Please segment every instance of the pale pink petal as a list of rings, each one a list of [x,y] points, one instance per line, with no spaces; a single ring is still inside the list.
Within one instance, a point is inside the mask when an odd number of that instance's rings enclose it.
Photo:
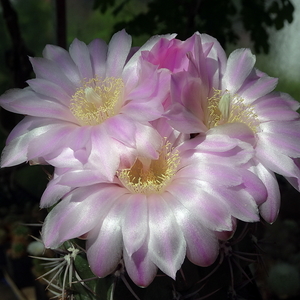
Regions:
[[[47,45],[44,50],[43,52],[43,56],[47,59],[51,60],[55,65],[59,67],[61,72],[63,72],[66,76],[73,84],[78,85],[79,85],[82,79],[81,75],[80,77],[80,72],[78,68],[70,56],[70,54],[64,49],[60,47],[53,45]]]
[[[278,121],[288,121],[298,119],[300,115],[296,111],[300,106],[299,102],[294,100],[289,96],[285,94],[273,93],[261,98],[257,100],[254,104],[255,109],[258,113],[257,118],[262,122],[273,121],[271,120]]]
[[[172,197],[181,203],[183,207],[189,210],[194,217],[199,219],[204,226],[212,230],[231,230],[231,213],[229,207],[222,199],[218,194],[213,192],[213,185],[201,182],[197,179],[193,179],[185,180],[179,179],[173,181],[168,190]],[[191,184],[194,187],[191,190]]]
[[[207,128],[199,118],[189,111],[182,105],[178,103],[176,103],[171,106],[171,108],[165,116],[169,119],[169,124],[175,129],[183,133],[187,133],[188,134],[193,133],[197,133],[206,132]]]
[[[180,227],[183,232],[186,241],[187,249],[187,256],[190,261],[195,264],[201,266],[208,266],[212,264],[216,259],[218,255],[219,251],[219,244],[217,239],[213,232],[202,225],[193,214],[178,202],[172,197],[167,197],[165,194],[164,199],[168,198],[168,203],[172,208],[172,210]]]
[[[243,89],[243,87],[238,91],[239,95],[244,99],[246,104],[249,104],[253,102],[257,99],[273,91],[277,84],[278,80],[277,78],[273,78],[268,76],[265,76],[258,79],[253,83],[247,89]]]
[[[126,201],[121,201],[124,199],[119,199],[116,204],[109,210],[104,218],[99,218],[98,221],[99,225],[91,232],[86,244],[87,254],[88,259],[92,272],[96,275],[100,277],[104,277],[113,272],[116,268],[121,258],[123,251],[123,247],[121,227],[121,215],[123,215],[123,209]]]
[[[178,146],[184,142],[190,139],[190,135],[188,134],[183,134],[180,132],[173,129],[169,124],[167,118],[163,117],[151,122],[153,126],[159,133],[167,141],[172,144],[174,148]]]
[[[261,138],[258,144],[257,142],[256,151],[256,157],[264,166],[268,168],[272,171],[287,177],[293,177],[300,178],[300,171],[291,158],[283,154],[282,153],[281,149],[277,149],[269,146],[271,145],[262,139]]]
[[[170,108],[166,115],[170,120],[170,124],[176,129],[186,133],[192,133],[205,132],[207,129],[205,125],[204,113],[206,108],[205,105],[207,98],[208,94],[207,90],[199,78],[189,77],[187,72],[182,72],[172,75],[171,82],[171,98],[173,103]],[[189,132],[186,130],[191,130]]]
[[[207,72],[208,70],[212,86],[217,89],[221,89],[222,88],[222,84],[221,79],[223,76],[226,70],[227,61],[227,57],[225,52],[223,48],[217,40],[213,37],[206,34],[201,34],[202,47],[205,54],[206,53],[208,52],[207,57],[208,58],[206,62],[207,66]]]
[[[13,140],[8,144],[5,147],[2,152],[1,159],[1,168],[6,167],[17,165],[29,160],[27,154],[28,145],[28,141],[32,140],[34,137],[35,132],[31,132],[33,133],[30,135],[26,135],[26,137],[22,136]]]
[[[264,140],[264,143],[269,145],[277,151],[280,152],[285,155],[291,157],[299,157],[299,155],[300,136],[296,136],[290,135],[284,133],[280,133],[276,132],[276,128],[273,132],[269,131],[263,131],[259,134],[259,138]],[[280,122],[278,122],[278,126],[280,126]]]
[[[152,37],[143,45],[142,45],[128,61],[124,67],[123,74],[123,79],[125,83],[128,88],[128,90],[132,90],[136,85],[139,80],[139,75],[137,66],[140,64],[140,58],[143,52],[146,51],[151,50],[151,49],[155,44],[160,42],[162,38],[163,39],[169,40],[173,39],[176,35],[165,35],[161,36],[157,35]]]
[[[94,127],[90,126],[83,126],[85,127],[78,126],[74,126],[73,130],[68,141],[66,141],[69,147],[75,150],[79,150],[83,148],[89,144],[90,138],[91,133]],[[99,126],[94,126],[97,127],[102,125],[97,125]]]
[[[136,148],[140,156],[145,156],[153,159],[157,159],[158,155],[157,150],[159,150],[162,145],[162,138],[155,129],[150,126],[141,124],[137,127],[136,136],[135,135],[136,140]]]
[[[203,136],[199,135],[192,139],[184,143],[177,148],[182,154],[182,158],[187,156],[191,159],[195,158],[195,162],[199,160],[210,162],[216,161],[220,164],[226,165],[231,167],[233,165],[241,165],[246,163],[252,158],[254,154],[254,150],[251,144],[246,143],[236,138],[232,138],[224,134],[222,136],[218,131],[216,135],[213,131],[209,131],[207,135]],[[188,148],[195,150],[192,150],[185,152]]]
[[[90,53],[91,57],[91,61],[94,75],[98,77],[98,78],[102,78],[105,76],[106,68],[107,49],[108,49],[107,45],[103,40],[99,39],[94,39],[88,46]]]
[[[30,58],[30,61],[32,65],[37,78],[41,78],[47,80],[56,84],[60,86],[65,90],[68,95],[73,95],[76,91],[76,85],[74,85],[71,81],[61,70],[56,64],[49,60],[44,58]]]
[[[60,86],[56,84],[45,79],[40,78],[36,78],[27,81],[28,85],[32,88],[32,90],[39,94],[41,94],[54,99],[60,102],[60,103],[68,108],[69,102],[72,95],[68,95],[64,89]]]
[[[161,76],[163,80],[164,78],[163,86],[165,90],[166,91],[162,94],[166,96],[168,89],[169,88],[164,85],[168,85],[170,76],[168,71],[164,70],[157,71],[157,67],[156,67],[146,61],[140,65],[139,74],[139,82],[137,86],[133,89],[129,91],[131,92],[126,96],[130,99],[140,99],[138,100],[146,99],[151,96],[157,94],[157,90],[160,84],[161,83],[157,80],[160,74],[167,74],[167,76]]]
[[[78,187],[89,186],[95,184],[99,182],[105,182],[106,180],[105,176],[104,176],[99,172],[95,170],[91,170],[86,168],[79,169],[75,168],[77,169],[73,169],[69,170],[64,174],[59,177],[59,180],[57,180],[58,184],[59,184],[75,188]]]
[[[89,50],[87,46],[84,42],[82,42],[77,39],[75,39],[71,44],[69,49],[70,55],[73,60],[78,68],[79,71],[82,79],[89,79],[94,77],[94,76],[91,63],[90,54]]]
[[[205,121],[205,115],[204,111],[207,107],[207,98],[209,94],[208,86],[203,82],[203,79],[187,77],[184,83],[184,87],[182,87],[181,96],[182,97],[181,102],[185,107],[197,117],[198,117],[200,121]],[[175,85],[179,85],[178,81],[175,80],[178,74],[172,76],[171,88],[171,96],[174,92],[172,89]],[[180,91],[175,91],[176,93]]]
[[[251,172],[245,169],[240,169],[239,172],[243,179],[243,183],[244,191],[248,192],[253,198],[258,206],[265,202],[268,196],[268,192],[265,186],[263,181],[259,178],[261,177],[255,175]]]
[[[225,135],[214,135],[208,134],[210,135],[197,135],[195,138],[191,139],[178,147],[178,150],[182,153],[183,153],[188,150],[191,150],[194,154],[198,150],[202,153],[221,153],[229,151],[234,149],[238,146],[239,142]]]
[[[232,230],[228,231],[215,231],[214,233],[217,238],[222,241],[224,241],[228,240],[233,237],[234,234],[236,230],[237,226],[237,219],[232,217]]]
[[[196,169],[194,164],[197,164],[197,159],[200,166],[201,164],[201,181],[206,181],[215,184],[221,183],[221,185],[226,186],[235,186],[240,184],[243,182],[240,173],[234,168],[215,163],[202,162],[206,156],[200,155],[195,154],[192,159],[191,164],[185,166],[178,171],[178,175],[181,178],[192,179],[198,177],[199,170]],[[195,157],[198,156],[198,159]],[[226,176],[223,175],[226,174]]]
[[[214,192],[219,194],[222,198],[227,200],[226,202],[229,206],[230,213],[234,217],[245,222],[255,222],[259,221],[259,213],[257,205],[255,201],[251,195],[246,191],[242,185],[241,186],[224,189],[217,186],[214,187]]]
[[[161,117],[162,116],[163,108],[161,104],[162,103],[153,103],[150,101],[131,101],[131,102],[127,104],[122,108],[121,113],[125,114],[131,118],[131,119],[142,123],[155,120]]]
[[[43,226],[42,235],[45,246],[52,248],[56,247],[66,240],[78,237],[88,232],[98,225],[98,220],[95,216],[99,217],[99,222],[107,210],[119,196],[118,190],[112,188],[112,186],[108,187],[104,185],[101,186],[95,185],[80,189],[75,189],[58,204],[53,208],[46,218]]]
[[[55,150],[47,155],[47,163],[54,166],[54,167],[63,168],[71,168],[75,169],[78,168],[82,168],[87,162],[87,155],[88,155],[86,150],[79,150],[75,151],[74,149],[67,147],[69,148],[66,148]]]
[[[297,190],[300,191],[300,177],[298,176],[286,176],[286,178],[291,185]],[[292,159],[295,165],[298,169],[299,171],[300,169],[300,159],[298,158],[296,159]]]
[[[211,76],[210,71],[215,72],[215,70],[211,65],[208,69],[208,61],[207,57],[208,55],[211,51],[214,45],[214,42],[208,43],[205,45],[209,47],[206,47],[205,51],[204,51],[202,42],[200,34],[195,34],[195,41],[194,50],[193,52],[189,52],[188,51],[187,56],[190,62],[189,65],[188,69],[189,73],[193,75],[193,77],[200,79],[202,80],[204,90],[209,89],[212,87],[210,83]],[[215,65],[216,69],[220,69],[218,65]],[[217,61],[217,57],[214,57],[215,61]],[[193,54],[194,51],[194,56]]]
[[[255,63],[256,59],[249,49],[237,49],[231,53],[228,59],[227,64],[226,70],[222,80],[225,84],[224,88],[228,90],[233,94],[234,94],[238,91],[253,68]]]
[[[300,138],[300,117],[299,119],[287,122],[273,121],[265,122],[259,126],[262,130],[262,132],[269,132],[267,133],[277,132],[278,134],[282,134],[286,135],[291,136],[298,139]]]
[[[130,50],[132,40],[130,36],[124,31],[126,30],[122,30],[113,35],[112,39],[111,39],[108,47],[107,62],[106,77],[121,77],[122,71],[124,67],[126,60]],[[122,49],[122,51],[119,50]]]
[[[121,113],[125,113],[133,119],[142,122],[154,120],[159,118],[163,112],[163,107],[162,103],[167,97],[169,90],[169,86],[170,76],[169,72],[165,70],[161,70],[157,71],[152,65],[148,69],[149,64],[143,63],[141,73],[139,79],[139,84],[133,89],[129,93],[126,97],[132,100],[124,105],[121,110]]]
[[[123,256],[127,272],[129,276],[138,286],[145,287],[151,283],[155,277],[157,272],[157,267],[151,260],[149,256],[149,249],[146,242],[135,252],[131,256],[127,252],[125,247],[124,249]]]
[[[227,136],[231,139],[236,139],[236,143],[238,144],[238,140],[249,144],[249,145],[255,146],[256,142],[256,137],[254,133],[246,124],[240,123],[236,122],[238,123],[228,123],[218,126],[211,128],[207,133],[207,135],[211,135],[213,139],[214,135],[216,135],[216,139],[219,139],[219,137],[223,136],[223,138]],[[251,146],[249,147],[252,148]]]
[[[60,178],[55,178],[57,179],[52,179],[48,184],[41,198],[40,203],[40,207],[42,208],[49,207],[55,204],[56,203],[69,192],[73,189],[69,186],[63,185],[61,185],[57,182],[59,182]]]
[[[148,234],[148,213],[147,200],[146,195],[140,194],[132,194],[134,195],[129,195],[126,201],[125,211],[124,213],[125,217],[122,221],[122,232],[123,236],[124,248],[129,257],[131,256],[142,247],[143,243],[144,244]]]
[[[0,98],[0,102],[2,107],[10,111],[21,114],[34,116],[39,117],[59,119],[73,122],[76,120],[68,108],[59,102],[52,98],[42,95],[37,95],[34,91],[29,88],[23,89],[16,89],[10,90],[4,94]]]
[[[113,178],[120,163],[120,159],[117,153],[118,142],[112,139],[105,130],[102,126],[100,127],[93,127],[90,138],[91,146],[91,153],[89,157],[89,163],[99,169],[99,172],[105,176],[110,180]]]
[[[256,162],[251,169],[263,182],[267,190],[267,197],[265,202],[259,206],[260,215],[264,218],[263,219],[269,223],[273,223],[276,219],[278,215],[280,207],[280,192],[277,180],[274,173],[266,168],[260,163]]]
[[[157,267],[169,276],[175,279],[176,273],[183,262],[186,250],[186,243],[182,232],[175,219],[171,209],[164,200],[163,196],[153,194],[148,196],[149,218],[149,242],[148,246],[151,250],[149,256],[153,263],[157,265]]]
[[[267,122],[271,120],[278,121],[276,122],[284,121],[288,121],[295,120],[299,118],[299,114],[295,111],[291,110],[285,103],[279,103],[275,101],[278,99],[273,98],[270,99],[266,99],[266,101],[259,102],[255,104],[255,109],[259,112],[258,116],[257,116],[260,122]]]
[[[131,118],[124,114],[120,114],[107,119],[104,125],[106,128],[108,135],[129,147],[135,147],[135,138],[136,126],[140,126],[134,122]]]
[[[188,40],[183,42],[177,39],[170,39],[165,37],[161,37],[157,42],[150,51],[142,51],[142,58],[161,68],[168,69],[175,73],[181,70],[185,67],[187,67],[187,63],[186,54],[187,52],[192,50],[194,42],[194,37],[189,38]]]
[[[29,160],[33,159],[37,157],[44,157],[48,154],[64,147],[66,140],[73,130],[73,126],[67,123],[63,124],[58,124],[56,127],[52,126],[51,130],[47,130],[46,132],[35,137],[32,141],[28,146],[28,158]],[[46,130],[48,126],[45,126],[44,130]]]
[[[61,140],[55,140],[58,138],[62,138],[64,134],[68,134],[69,130],[71,130],[66,127],[62,127],[60,123],[49,123],[49,125],[45,125],[45,119],[35,119],[32,117],[28,117],[18,124],[12,132],[12,137],[7,140],[7,144],[3,151],[2,155],[1,160],[2,167],[11,166],[21,163],[25,161],[38,159],[39,154],[44,155],[49,153]],[[39,141],[42,142],[43,147],[39,147]],[[52,144],[48,137],[56,142]],[[58,130],[57,136],[54,134]],[[10,139],[13,137],[15,137],[14,139]]]

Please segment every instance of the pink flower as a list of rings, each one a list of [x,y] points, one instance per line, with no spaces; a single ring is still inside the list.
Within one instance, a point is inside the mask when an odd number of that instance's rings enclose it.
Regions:
[[[197,66],[197,75],[201,75],[201,85],[203,93],[219,84],[220,78],[225,71],[227,58],[223,49],[216,39],[208,35],[197,32],[185,41],[174,39],[161,38],[158,43],[157,42],[151,50],[141,52],[143,59],[161,68],[168,69],[174,74],[188,70],[192,71],[196,69],[190,67],[191,61],[190,56],[196,56],[200,65]],[[180,110],[180,107],[173,103],[172,108],[178,114],[178,118],[173,122],[181,122],[182,118],[184,121],[186,110]],[[170,92],[176,93],[176,85],[170,85],[174,90]],[[166,101],[165,106],[166,108],[170,105],[169,101]],[[194,88],[189,86],[185,89]],[[183,124],[188,122],[183,122]]]
[[[233,52],[229,57],[224,71],[220,72],[216,71],[218,76],[214,76],[214,71],[207,72],[206,70],[219,63],[218,56],[210,58],[204,51],[194,52],[190,55],[190,63],[188,71],[183,71],[172,75],[171,88],[172,106],[167,114],[170,124],[176,129],[186,133],[200,133],[224,135],[247,142],[255,148],[255,157],[248,166],[253,173],[257,174],[264,183],[268,191],[267,201],[260,206],[260,212],[263,218],[269,222],[273,222],[277,216],[280,204],[280,195],[278,185],[274,173],[275,172],[284,176],[299,190],[300,186],[300,165],[299,161],[300,153],[300,128],[299,115],[296,111],[299,107],[299,103],[294,100],[287,94],[272,92],[278,80],[272,78],[254,68],[255,58],[248,49],[240,49]],[[197,41],[199,50],[202,42],[199,37]]]
[[[189,140],[172,130],[162,119],[154,124],[165,141],[159,152],[159,157],[155,160],[139,156],[132,167],[118,170],[113,182],[102,181],[97,168],[91,169],[71,170],[58,172],[53,185],[49,184],[42,202],[43,207],[52,205],[52,195],[61,200],[49,213],[43,226],[42,235],[46,247],[56,247],[68,239],[83,236],[87,239],[87,257],[92,270],[98,276],[103,277],[113,272],[123,257],[128,274],[137,285],[146,286],[151,283],[156,274],[158,268],[174,279],[177,271],[181,266],[186,255],[191,262],[200,266],[207,266],[213,263],[218,255],[219,246],[216,232],[231,232],[236,219],[250,222],[259,221],[258,206],[266,199],[266,190],[261,181],[251,172],[240,167],[253,157],[253,150],[248,144],[228,138],[226,135],[204,136]]]
[[[160,117],[163,112],[162,104],[168,93],[169,72],[165,70],[157,70],[156,66],[140,59],[141,51],[150,50],[162,37],[154,37],[137,51],[131,51],[131,37],[122,30],[113,36],[108,46],[104,41],[97,39],[87,45],[76,39],[72,43],[68,52],[60,47],[49,45],[43,51],[44,58],[30,58],[37,78],[28,81],[29,88],[11,90],[0,97],[0,105],[10,111],[27,115],[14,129],[9,136],[2,157],[2,166],[7,167],[27,161],[34,163],[48,163],[61,168],[67,167],[81,166],[87,163],[97,166],[105,177],[112,179],[120,163],[122,156],[126,156],[129,164],[133,162],[135,156],[139,155],[151,158],[157,158],[162,141],[156,131],[150,126],[149,122]],[[172,39],[174,36],[165,36],[164,39]]]

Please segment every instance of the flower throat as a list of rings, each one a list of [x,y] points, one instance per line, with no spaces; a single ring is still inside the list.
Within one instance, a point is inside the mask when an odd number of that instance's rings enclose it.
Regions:
[[[122,103],[124,84],[122,78],[108,77],[103,80],[99,78],[93,78],[83,84],[83,85],[72,97],[70,105],[70,110],[82,126],[91,126],[99,124],[118,113],[121,107]]]
[[[227,90],[222,96],[222,90],[215,90],[214,95],[208,99],[208,117],[206,121],[208,129],[213,127],[227,123],[233,123],[238,122],[246,124],[255,134],[258,130],[259,122],[256,114],[252,106],[244,103],[244,99],[237,95],[231,96]]]
[[[166,143],[163,147],[157,160],[153,160],[145,158],[138,158],[131,168],[122,170],[118,172],[118,177],[125,187],[133,193],[140,193],[148,195],[151,194],[158,194],[164,192],[165,188],[170,182],[177,171],[178,166],[180,162],[180,157],[178,151],[171,151],[170,147],[170,143]]]

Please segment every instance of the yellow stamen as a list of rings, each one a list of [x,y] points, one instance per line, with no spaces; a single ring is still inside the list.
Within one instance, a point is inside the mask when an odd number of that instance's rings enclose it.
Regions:
[[[170,182],[177,171],[178,166],[180,162],[180,158],[178,150],[172,151],[170,143],[166,143],[164,147],[163,147],[157,160],[151,160],[143,158],[137,159],[133,166],[129,169],[125,169],[118,172],[118,176],[120,180],[123,184],[130,192],[135,193],[139,193],[148,195],[153,193],[158,194],[164,192],[165,188]]]
[[[82,126],[89,125],[96,125],[101,123],[118,113],[122,104],[124,84],[121,78],[108,77],[104,79],[97,78],[93,78],[88,81],[83,83],[83,85],[73,96],[70,103],[70,110]]]
[[[258,130],[259,126],[259,122],[256,114],[252,106],[244,103],[244,99],[236,95],[231,95],[227,89],[223,95],[221,90],[215,90],[214,95],[208,99],[208,117],[206,121],[207,128],[212,128],[219,125],[227,123],[233,123],[238,122],[246,124],[255,134]]]

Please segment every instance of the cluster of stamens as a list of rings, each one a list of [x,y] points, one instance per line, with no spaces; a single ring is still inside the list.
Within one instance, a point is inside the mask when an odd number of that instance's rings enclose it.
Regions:
[[[255,134],[258,131],[259,123],[257,116],[252,106],[245,103],[244,99],[237,95],[231,95],[227,90],[223,94],[221,90],[215,90],[213,96],[208,99],[208,118],[206,122],[207,127],[210,128],[227,123],[233,123],[238,122],[246,124]]]
[[[118,172],[118,176],[120,180],[127,189],[133,193],[140,193],[148,195],[155,193],[162,193],[170,182],[177,171],[180,160],[179,152],[176,150],[172,151],[170,143],[165,143],[160,152],[159,158],[157,160],[153,160],[139,157],[130,169],[124,169]]]
[[[118,113],[122,103],[124,84],[122,78],[108,77],[104,79],[98,78],[93,78],[88,81],[84,82],[81,88],[79,88],[70,101],[70,110],[82,126],[91,126],[99,124]]]

